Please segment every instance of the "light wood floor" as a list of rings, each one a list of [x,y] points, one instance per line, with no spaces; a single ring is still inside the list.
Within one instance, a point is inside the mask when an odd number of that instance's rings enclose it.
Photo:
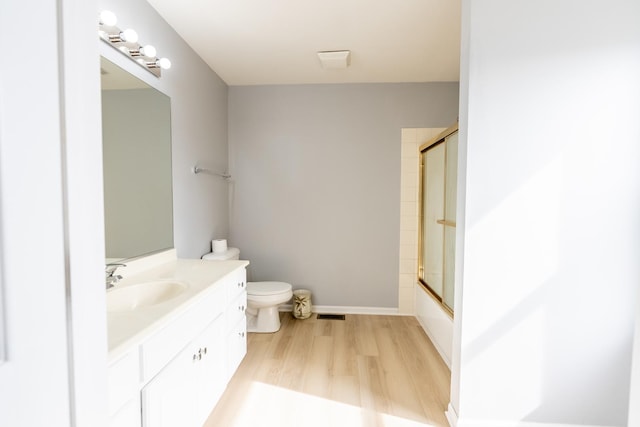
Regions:
[[[338,426],[353,427],[401,427],[448,426],[444,413],[449,400],[450,372],[414,317],[401,316],[346,315],[346,320],[317,320],[315,314],[307,320],[297,320],[288,313],[281,313],[282,326],[279,332],[272,334],[249,334],[247,355],[204,427]]]

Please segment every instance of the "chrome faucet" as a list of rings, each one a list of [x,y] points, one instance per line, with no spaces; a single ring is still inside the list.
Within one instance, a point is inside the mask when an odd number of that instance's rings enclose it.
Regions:
[[[115,275],[116,270],[120,267],[126,267],[126,264],[118,263],[108,263],[105,268],[106,278],[106,289],[113,288],[115,283],[122,279],[121,275]]]

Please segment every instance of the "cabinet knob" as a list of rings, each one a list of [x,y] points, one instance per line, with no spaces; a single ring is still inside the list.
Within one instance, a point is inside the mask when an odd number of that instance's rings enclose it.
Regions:
[[[244,305],[240,305],[239,307],[238,305],[238,310],[243,312],[245,311],[245,307]]]
[[[245,336],[245,332],[243,331],[244,332],[240,332],[237,334],[241,337],[244,337]]]
[[[207,352],[207,347],[204,347],[203,351],[203,355],[204,353],[206,356]]]

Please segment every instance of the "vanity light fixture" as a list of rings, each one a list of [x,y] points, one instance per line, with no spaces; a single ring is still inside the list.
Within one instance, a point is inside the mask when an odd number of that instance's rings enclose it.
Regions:
[[[99,18],[99,24],[102,25],[112,27],[116,25],[117,23],[117,19],[116,15],[112,12],[107,10],[104,10],[100,13]]]
[[[130,43],[135,44],[138,40],[138,35],[136,31],[132,29],[127,29],[116,34],[108,34],[109,41],[112,43]]]
[[[162,69],[169,69],[171,66],[171,61],[166,58],[157,58],[157,52],[155,47],[151,45],[142,45],[138,43],[138,35],[136,31],[132,29],[121,30],[116,26],[117,22],[117,17],[113,12],[105,10],[99,14],[99,23],[98,34],[101,39],[127,56],[156,76],[160,78]]]
[[[155,58],[157,52],[155,48],[151,45],[145,45],[147,46],[140,47],[140,48],[137,53],[137,54],[144,57]],[[131,52],[133,57],[135,54]]]
[[[158,59],[153,62],[149,62],[145,65],[150,68],[154,68],[169,69],[171,68],[171,62],[169,59],[165,58],[162,58]]]

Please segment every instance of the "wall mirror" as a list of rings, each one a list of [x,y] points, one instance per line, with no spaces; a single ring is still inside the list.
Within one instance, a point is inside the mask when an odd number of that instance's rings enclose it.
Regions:
[[[107,262],[131,258],[168,249],[173,247],[173,219],[171,153],[170,98],[106,59],[101,57],[102,124],[105,226],[105,241]]]

